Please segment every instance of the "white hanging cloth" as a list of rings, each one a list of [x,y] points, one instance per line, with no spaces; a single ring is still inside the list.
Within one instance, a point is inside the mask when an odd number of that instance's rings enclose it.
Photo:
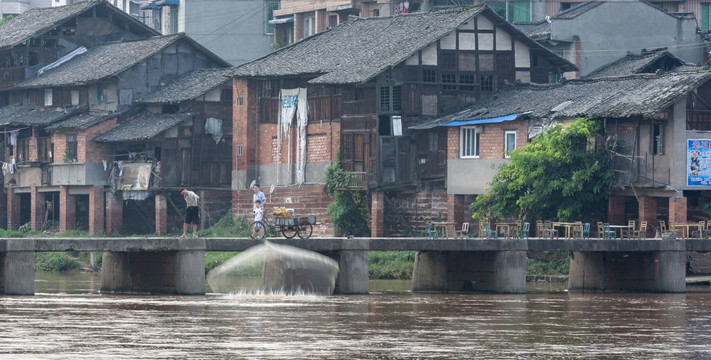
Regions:
[[[296,161],[297,165],[297,182],[300,184],[305,182],[306,151],[307,141],[307,137],[306,128],[308,124],[308,114],[309,108],[307,94],[307,88],[299,88],[297,112],[297,125],[299,130],[298,134],[297,151],[297,157]]]

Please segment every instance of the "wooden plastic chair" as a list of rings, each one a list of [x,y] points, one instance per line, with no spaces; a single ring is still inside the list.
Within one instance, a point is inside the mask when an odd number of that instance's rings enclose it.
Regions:
[[[582,224],[576,225],[573,231],[573,236],[577,238],[589,239],[590,237],[590,227],[591,227],[590,223],[584,223],[586,224]]]
[[[541,237],[545,237],[544,230],[543,221],[539,220],[536,220],[536,236]]]
[[[425,227],[425,234],[426,238],[434,239],[438,239],[438,235],[437,231],[434,230],[433,226],[430,222],[426,222]]]
[[[606,239],[616,239],[616,235],[615,231],[611,230],[610,231],[609,224],[607,223],[603,223],[603,238]]]
[[[545,221],[544,224],[544,237],[553,239],[553,237],[557,238],[559,237],[558,232],[558,230],[553,227],[551,221]]]
[[[642,221],[641,220],[639,229],[634,231],[634,236],[638,238],[638,239],[645,238],[646,238],[647,226],[647,221]]]
[[[488,222],[486,223],[485,224],[485,230],[486,238],[497,238],[498,236],[497,231],[493,230],[490,229]]]
[[[521,227],[518,233],[519,237],[520,238],[524,238],[528,239],[529,237],[530,227],[530,223],[528,222],[524,222]]]
[[[463,222],[462,225],[461,230],[457,231],[457,237],[468,237],[469,233],[469,223],[467,222]]]
[[[598,238],[604,238],[604,233],[603,222],[599,221],[597,223],[597,232]]]

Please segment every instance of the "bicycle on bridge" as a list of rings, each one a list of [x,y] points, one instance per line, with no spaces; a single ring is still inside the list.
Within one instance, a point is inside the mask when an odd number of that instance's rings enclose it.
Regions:
[[[266,212],[265,212],[261,221],[255,221],[249,224],[250,239],[263,239],[268,236],[274,236],[280,232],[285,238],[290,239],[298,235],[302,239],[307,239],[313,234],[313,224],[315,224],[315,216],[301,216],[303,217],[294,216],[292,212],[282,207],[274,207],[272,213],[273,217],[269,218]]]

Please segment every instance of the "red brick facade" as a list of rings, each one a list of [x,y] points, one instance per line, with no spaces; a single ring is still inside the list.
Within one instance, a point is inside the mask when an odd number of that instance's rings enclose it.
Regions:
[[[105,195],[103,186],[93,186],[89,191],[89,234],[92,235],[103,232],[105,228],[104,222],[105,216]]]
[[[76,201],[75,197],[69,194],[69,190],[68,186],[60,186],[59,197],[60,208],[59,221],[59,231],[62,232],[69,230],[74,229],[76,224]]]
[[[384,212],[385,208],[384,193],[381,191],[371,192],[371,237],[382,237],[385,235],[384,228]]]
[[[155,228],[156,235],[161,236],[167,234],[167,200],[165,195],[159,194],[155,194],[155,218],[156,230]]]
[[[31,198],[31,229],[34,231],[41,229],[43,224],[45,208],[45,196],[43,193],[39,193],[37,187],[33,186],[30,190]]]
[[[687,197],[675,197],[669,199],[669,222],[681,223],[685,223],[687,220]]]
[[[12,187],[7,188],[7,230],[17,230],[21,224],[20,223],[20,219],[21,213],[20,208],[21,204],[20,195],[15,193]]]
[[[123,221],[123,200],[111,192],[105,192],[105,230],[108,235],[117,235],[121,233]]]

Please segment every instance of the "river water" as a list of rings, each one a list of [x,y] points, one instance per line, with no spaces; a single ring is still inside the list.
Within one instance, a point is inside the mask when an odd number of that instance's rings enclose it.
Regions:
[[[210,294],[203,296],[157,296],[103,295],[98,292],[99,278],[96,274],[58,274],[36,273],[36,296],[0,296],[0,358],[64,359],[99,358],[161,359],[176,358],[299,359],[497,359],[508,358],[703,359],[711,358],[711,289],[707,286],[692,287],[686,294],[574,294],[565,292],[564,284],[530,283],[527,294],[517,295],[469,294],[465,295],[411,294],[408,281],[371,282],[371,294],[364,296],[257,295],[251,294]]]

